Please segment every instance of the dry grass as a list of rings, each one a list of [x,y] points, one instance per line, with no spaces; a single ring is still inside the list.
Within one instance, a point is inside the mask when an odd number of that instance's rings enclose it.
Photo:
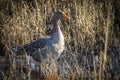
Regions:
[[[119,37],[116,37],[114,33],[113,26],[114,22],[114,15],[113,2],[112,0],[103,2],[94,2],[94,0],[82,0],[84,1],[75,0],[71,1],[67,0],[58,1],[60,0],[46,0],[48,1],[40,0],[17,0],[19,1],[13,0],[9,1],[5,0],[1,0],[0,3],[2,8],[0,13],[1,19],[0,26],[1,36],[1,44],[3,44],[5,49],[5,52],[1,51],[2,54],[6,55],[0,60],[0,64],[3,64],[7,69],[4,71],[0,72],[3,76],[4,80],[13,80],[13,79],[17,80],[19,79],[24,80],[28,79],[29,80],[44,80],[42,79],[51,80],[67,80],[65,79],[72,80],[77,79],[84,80],[88,79],[103,80],[109,78],[118,80],[120,78],[119,71],[120,71],[119,67],[120,45],[117,43],[120,43],[120,41]],[[69,14],[71,18],[71,20],[69,21],[61,21],[63,22],[63,26],[61,28],[64,34],[66,43],[66,49],[63,53],[58,61],[54,62],[54,65],[50,65],[49,69],[44,68],[45,73],[43,77],[39,72],[35,72],[30,69],[32,68],[28,68],[25,73],[24,71],[24,67],[26,64],[24,60],[25,56],[26,55],[16,57],[13,51],[12,50],[13,47],[24,44],[43,37],[47,37],[46,33],[49,28],[50,28],[51,24],[49,24],[49,22],[51,18],[54,11],[60,9]],[[52,75],[51,73],[52,70]]]

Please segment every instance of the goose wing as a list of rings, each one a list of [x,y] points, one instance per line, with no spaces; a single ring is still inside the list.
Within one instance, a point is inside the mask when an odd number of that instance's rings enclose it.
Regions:
[[[20,55],[24,53],[25,52],[28,54],[32,55],[33,53],[39,49],[40,50],[41,50],[48,46],[49,40],[49,38],[41,38],[33,42],[26,44],[23,46],[17,47],[16,54]]]

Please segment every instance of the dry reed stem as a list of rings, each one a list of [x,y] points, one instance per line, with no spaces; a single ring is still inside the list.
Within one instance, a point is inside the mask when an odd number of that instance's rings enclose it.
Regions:
[[[67,24],[66,21],[61,21],[63,22],[63,26],[61,26],[61,30],[63,31],[65,38],[66,45],[66,49],[61,56],[59,60],[55,62],[56,66],[58,66],[58,73],[51,75],[48,73],[47,79],[50,80],[59,80],[60,78],[65,79],[70,79],[69,76],[70,76],[72,80],[76,79],[79,76],[81,80],[93,78],[101,80],[105,78],[104,71],[108,72],[106,74],[108,74],[112,75],[113,74],[108,71],[114,71],[114,68],[119,65],[118,64],[119,58],[114,59],[113,55],[117,55],[111,47],[114,44],[119,51],[120,47],[118,43],[119,43],[119,39],[110,37],[115,36],[113,30],[110,28],[113,28],[113,23],[114,17],[110,16],[114,16],[114,12],[110,9],[113,7],[112,2],[113,1],[104,2],[106,3],[98,2],[94,2],[93,0],[89,0],[77,1],[78,0],[70,1],[66,1],[52,0],[42,1],[36,0],[32,2],[33,1],[21,0],[17,3],[14,1],[9,2],[5,9],[6,11],[10,9],[7,7],[10,7],[11,14],[12,16],[9,15],[8,12],[4,13],[4,12],[1,13],[3,21],[5,21],[3,25],[2,24],[3,28],[0,28],[3,35],[2,34],[1,43],[5,44],[6,51],[5,55],[6,54],[8,59],[1,61],[2,62],[6,64],[5,61],[8,60],[9,65],[9,69],[6,77],[6,74],[4,79],[8,80],[19,79],[24,79],[24,80],[28,78],[29,80],[36,79],[40,80],[39,78],[31,75],[32,71],[28,68],[28,76],[27,78],[25,74],[22,67],[26,64],[24,60],[23,60],[25,56],[24,54],[18,61],[20,61],[20,65],[18,65],[17,59],[18,59],[12,51],[12,48],[19,45],[23,45],[24,44],[35,40],[39,38],[45,37],[47,36],[45,32],[49,28],[50,24],[47,24],[48,18],[48,17],[52,18],[52,13],[58,9],[62,10],[70,15],[71,19]],[[109,59],[106,63],[107,57],[111,57],[112,56],[112,59]],[[73,71],[70,69],[74,69],[74,72],[70,72]],[[112,54],[112,55],[107,55],[109,54],[107,53]],[[106,8],[107,4],[108,2],[108,8],[107,6]],[[107,12],[109,14],[106,14],[106,10]],[[76,77],[76,75],[80,75],[78,76]],[[95,58],[98,57],[97,59]]]

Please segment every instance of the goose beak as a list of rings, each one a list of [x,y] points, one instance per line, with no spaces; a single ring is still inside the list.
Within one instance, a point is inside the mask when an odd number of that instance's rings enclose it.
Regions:
[[[70,17],[64,13],[63,15],[65,17],[63,18],[70,19]]]

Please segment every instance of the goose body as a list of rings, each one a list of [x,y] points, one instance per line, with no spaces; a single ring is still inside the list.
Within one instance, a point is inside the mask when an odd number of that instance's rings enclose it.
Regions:
[[[34,62],[34,63],[37,62],[45,62],[45,63],[50,61],[51,59],[56,60],[58,59],[65,48],[64,36],[60,28],[60,27],[59,23],[61,18],[64,18],[69,19],[69,18],[65,13],[61,11],[58,11],[54,13],[53,20],[53,29],[54,31],[53,36],[52,36],[49,38],[41,38],[37,40],[32,42],[19,47],[16,48],[18,49],[14,48],[14,52],[15,51],[17,55],[22,55],[23,53],[24,50],[27,54],[30,54],[30,60]]]

